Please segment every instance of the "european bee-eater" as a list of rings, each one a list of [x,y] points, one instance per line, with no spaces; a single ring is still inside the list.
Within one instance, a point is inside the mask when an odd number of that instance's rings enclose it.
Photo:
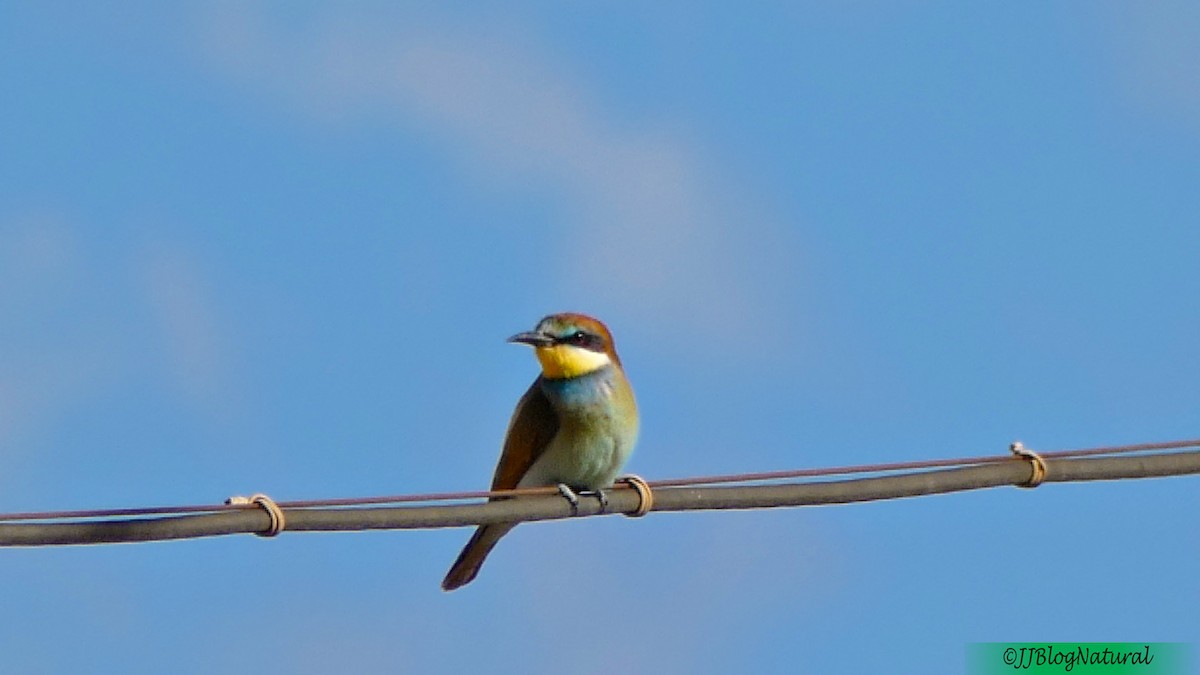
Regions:
[[[567,498],[574,500],[573,490],[598,491],[612,486],[635,445],[639,423],[635,399],[608,330],[599,320],[581,314],[567,313],[546,316],[533,331],[516,334],[507,341],[533,346],[542,371],[518,403],[509,424],[500,459],[493,478],[491,490],[557,485]],[[517,523],[480,525],[442,582],[442,589],[450,591],[473,581],[489,552]]]

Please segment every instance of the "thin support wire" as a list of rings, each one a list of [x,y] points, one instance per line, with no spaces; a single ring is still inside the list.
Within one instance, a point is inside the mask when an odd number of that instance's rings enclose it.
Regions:
[[[1006,461],[943,469],[913,471],[893,475],[842,480],[756,485],[690,487],[655,487],[653,512],[812,506],[892,499],[1030,483],[1034,471],[1027,459],[1009,457]],[[289,532],[446,528],[503,522],[523,522],[572,518],[572,508],[563,498],[549,496],[528,496],[473,504],[300,508],[283,506]],[[59,522],[0,522],[0,546],[34,546],[113,543],[179,539],[271,531],[274,525],[270,514],[256,506],[195,515]],[[1045,483],[1135,479],[1200,473],[1200,450],[1127,456],[1055,458],[1044,452]],[[634,489],[612,489],[605,514],[636,513],[642,500]],[[598,499],[583,497],[579,503],[577,516],[600,515]]]

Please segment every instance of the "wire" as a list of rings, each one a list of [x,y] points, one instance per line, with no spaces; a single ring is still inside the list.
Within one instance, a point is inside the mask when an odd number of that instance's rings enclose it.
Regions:
[[[771,481],[775,480],[889,472],[1011,462],[1014,457],[1010,454],[872,464],[836,467],[706,476],[648,481],[650,488],[656,488]],[[457,501],[503,497],[553,495],[559,492],[552,487],[492,491],[474,491],[283,501],[276,502],[280,508],[291,509],[364,506],[424,502]],[[0,522],[9,521],[79,519],[213,513],[246,509],[246,504],[212,504],[105,509],[0,513]],[[1066,458],[1200,447],[1200,439],[1039,452],[1043,458]]]
[[[655,482],[653,511],[766,508],[871,501],[1010,485],[1028,485],[1033,470],[1029,460],[1006,455],[949,460],[937,460],[700,478],[687,480],[728,483],[857,473],[877,473],[907,469],[905,473],[841,480],[745,485],[670,486],[670,481]],[[499,493],[484,492],[283,502],[277,505],[286,510],[287,532],[438,528],[506,522],[536,521],[601,514],[599,499],[583,498],[576,513],[562,498],[541,488]],[[257,505],[207,505],[203,506],[10,514],[0,517],[0,546],[25,546],[109,543],[176,539],[243,533],[265,533],[277,527],[270,514]],[[1200,447],[1200,440],[1039,453],[1046,467],[1045,482],[1114,480],[1200,473],[1200,451],[1144,453],[1149,450],[1174,450]],[[636,491],[617,486],[609,493],[607,514],[637,512],[642,500]],[[411,502],[537,493],[522,499],[491,500],[484,503],[382,506],[376,501]],[[59,522],[1,522],[5,520],[28,520],[48,514]],[[126,519],[94,520],[115,512]]]

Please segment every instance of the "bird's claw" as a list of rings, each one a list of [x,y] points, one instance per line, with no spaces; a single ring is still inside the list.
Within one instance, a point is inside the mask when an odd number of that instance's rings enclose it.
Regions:
[[[609,502],[607,495],[603,489],[598,489],[594,491],[599,503],[599,514],[604,514],[607,510]]]
[[[569,486],[564,483],[559,483],[556,487],[561,495],[568,501],[571,507],[572,516],[577,516],[579,511],[579,497]]]
[[[598,514],[602,514],[606,513],[609,503],[609,499],[605,491],[601,489],[577,492],[565,483],[559,483],[556,486],[560,494],[570,503],[573,517],[579,515],[580,495],[595,496],[599,502],[599,509]]]

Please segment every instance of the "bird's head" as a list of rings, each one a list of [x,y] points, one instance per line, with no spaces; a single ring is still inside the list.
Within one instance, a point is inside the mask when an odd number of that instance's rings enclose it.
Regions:
[[[527,344],[533,347],[545,377],[551,379],[560,379],[578,377],[598,370],[610,364],[620,364],[611,335],[605,325],[597,319],[577,313],[563,313],[548,316],[542,319],[533,331],[520,333],[509,338],[509,342]]]

